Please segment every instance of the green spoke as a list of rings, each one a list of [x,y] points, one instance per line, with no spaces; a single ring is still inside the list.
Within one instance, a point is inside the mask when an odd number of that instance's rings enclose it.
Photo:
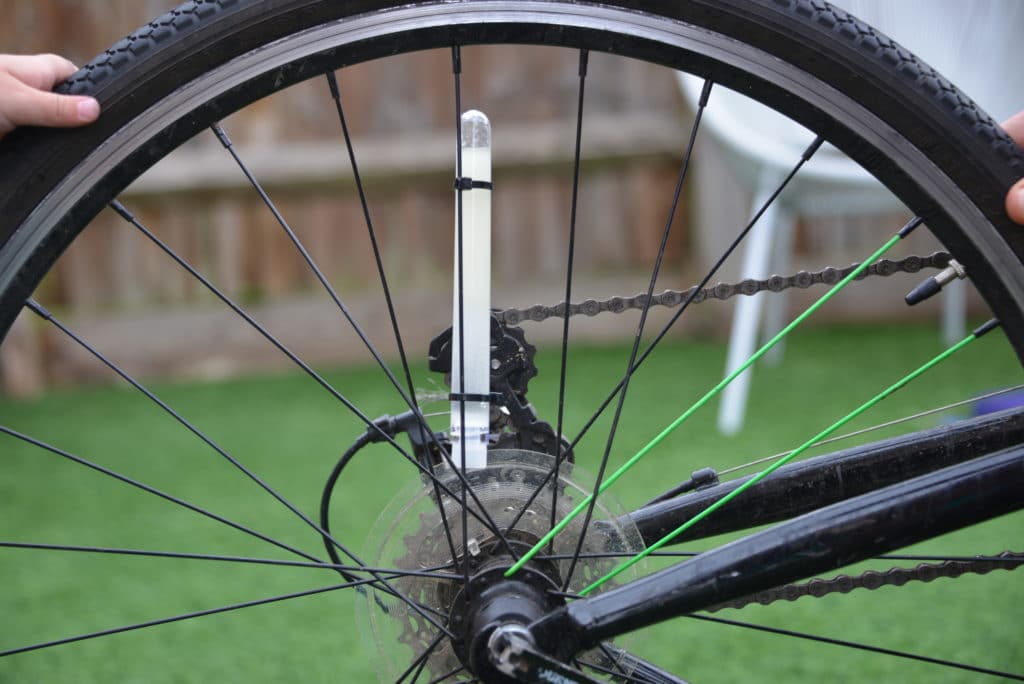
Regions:
[[[972,333],[885,389],[805,442],[788,454],[778,459],[771,465],[725,496],[703,510],[660,539],[642,552],[625,561],[611,571],[582,590],[579,595],[586,595],[606,582],[665,545],[758,482],[844,425],[868,410],[930,369],[944,361],[982,335],[994,328],[998,324],[993,320]]]
[[[743,364],[712,388],[606,479],[597,490],[597,495],[601,494],[696,412],[705,405],[742,373],[752,365],[793,330],[857,277],[921,223],[921,218],[914,218],[851,272],[748,358]],[[509,578],[531,559],[587,507],[596,494],[592,493],[585,498],[511,567],[504,575]]]

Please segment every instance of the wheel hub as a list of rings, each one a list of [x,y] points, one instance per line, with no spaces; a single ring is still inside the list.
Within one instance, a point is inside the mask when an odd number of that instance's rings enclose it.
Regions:
[[[482,681],[508,681],[491,669],[486,652],[487,638],[499,624],[527,624],[564,603],[564,599],[551,592],[561,590],[582,530],[581,521],[574,521],[555,539],[551,553],[540,555],[507,580],[503,574],[514,562],[509,546],[518,558],[550,529],[554,502],[554,519],[560,519],[592,491],[592,485],[575,465],[563,462],[556,493],[547,478],[554,462],[549,455],[519,450],[495,450],[488,453],[488,467],[466,473],[469,485],[486,514],[467,515],[465,535],[462,528],[461,481],[452,471],[438,469],[437,476],[454,497],[442,494],[439,508],[432,484],[419,482],[399,492],[371,531],[368,546],[374,566],[440,573],[437,577],[409,576],[395,579],[390,584],[437,617],[446,616],[447,627],[456,637],[437,641],[437,629],[390,595],[372,589],[358,604],[360,626],[382,681],[394,681],[408,666],[436,642],[423,670],[434,677],[465,667],[455,681],[479,676]],[[604,495],[598,501],[592,523],[584,536],[582,550],[567,590],[576,592],[609,570],[617,560],[613,554],[635,554],[643,548],[640,536],[623,508]],[[475,512],[481,509],[469,496],[468,507]],[[498,537],[490,527],[491,520],[502,536]],[[465,585],[466,570],[471,575],[468,590]]]
[[[483,681],[510,681],[496,670],[490,661],[488,644],[493,632],[500,626],[515,625],[526,626],[564,603],[564,598],[552,593],[560,588],[555,579],[536,567],[526,566],[519,571],[514,578],[504,578],[504,572],[511,563],[492,566],[472,576],[468,585],[461,588],[452,604],[449,624],[456,637],[451,642],[455,653],[463,665]]]

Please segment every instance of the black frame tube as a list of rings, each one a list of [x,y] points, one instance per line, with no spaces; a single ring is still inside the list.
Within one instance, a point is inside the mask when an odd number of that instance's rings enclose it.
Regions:
[[[1024,409],[1017,408],[957,422],[809,459],[785,466],[744,492],[741,503],[724,507],[691,528],[672,543],[685,542],[786,520],[826,506],[1024,442]],[[649,546],[747,481],[749,476],[684,494],[673,499],[646,506],[629,514],[645,542]]]
[[[1024,508],[1024,444],[1010,448],[829,506],[719,548],[606,593],[577,600],[530,625],[536,643],[555,647],[558,658],[567,658],[602,641],[645,626],[854,563],[926,539]]]

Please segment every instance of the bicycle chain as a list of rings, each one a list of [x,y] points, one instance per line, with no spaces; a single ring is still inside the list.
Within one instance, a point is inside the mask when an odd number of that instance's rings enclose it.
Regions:
[[[939,578],[955,578],[965,574],[985,574],[997,569],[1015,570],[1024,558],[1024,553],[1005,551],[994,559],[986,558],[920,564],[912,568],[895,567],[885,571],[867,571],[859,575],[839,575],[830,579],[817,578],[804,583],[788,584],[708,608],[708,613],[727,608],[741,608],[754,603],[766,605],[779,601],[794,601],[804,596],[821,597],[836,593],[848,593],[856,589],[874,590],[884,586],[901,586],[912,581],[929,582]],[[789,276],[774,275],[765,279],[750,278],[736,283],[720,283],[708,288],[691,287],[685,290],[668,290],[651,296],[651,306],[676,307],[684,303],[699,303],[712,299],[724,301],[738,295],[751,296],[763,291],[777,293],[791,288],[806,289],[819,284],[834,285],[856,270],[861,264],[855,263],[843,268],[827,267],[815,272],[801,271]],[[900,272],[915,273],[925,269],[944,269],[951,259],[950,253],[939,251],[927,256],[912,255],[900,260],[883,259],[869,266],[854,279],[859,280],[874,276],[887,277]],[[613,297],[603,300],[589,299],[569,305],[569,316],[585,315],[591,317],[604,313],[621,313],[645,308],[647,295],[642,293],[629,297]],[[506,325],[513,326],[525,321],[540,322],[556,316],[565,317],[565,302],[551,306],[537,305],[526,308],[511,308],[494,312],[495,316]]]
[[[763,291],[780,292],[791,288],[806,289],[816,284],[834,285],[858,268],[860,264],[856,263],[844,268],[828,267],[816,272],[801,271],[789,276],[773,275],[765,279],[747,279],[734,284],[722,283],[706,288],[691,287],[685,290],[668,290],[651,296],[651,306],[662,306],[673,308],[687,302],[698,303],[713,299],[724,301],[738,295],[751,296]],[[927,256],[909,256],[898,261],[883,259],[867,267],[855,280],[875,276],[887,277],[900,272],[915,273],[924,269],[942,269],[948,265],[952,255],[940,251]],[[592,317],[602,313],[621,313],[644,308],[647,298],[645,292],[629,297],[613,297],[603,300],[589,299],[569,305],[569,316],[585,315]],[[493,312],[505,325],[514,326],[526,321],[539,322],[555,316],[562,318],[566,314],[564,302],[551,306],[537,305],[526,308],[511,308]]]
[[[955,578],[965,574],[985,574],[997,569],[1012,571],[1024,561],[1024,553],[1006,551],[996,557],[917,564],[914,568],[894,567],[884,571],[867,571],[859,575],[839,575],[830,579],[817,578],[803,583],[788,584],[708,608],[708,613],[727,608],[741,608],[754,603],[766,605],[779,601],[794,601],[804,596],[821,597],[836,593],[848,593],[856,589],[875,590],[884,586],[901,586],[909,582],[929,582],[939,578]],[[750,278],[736,283],[720,283],[708,288],[691,287],[685,290],[668,290],[651,296],[651,306],[676,307],[684,303],[699,303],[712,299],[724,301],[738,295],[751,296],[763,291],[777,293],[791,288],[806,289],[819,284],[834,285],[856,270],[861,264],[855,263],[844,268],[828,267],[816,272],[801,271],[789,276],[774,275],[765,279]],[[874,276],[887,277],[900,272],[915,273],[925,269],[944,269],[951,259],[950,253],[939,251],[927,256],[912,255],[900,260],[883,259],[869,266],[854,279],[859,280]],[[647,294],[642,293],[629,297],[614,296],[604,300],[589,299],[569,305],[569,316],[585,315],[591,317],[604,313],[621,313],[632,310],[643,310],[647,301]],[[565,317],[565,302],[551,306],[537,305],[526,308],[511,308],[497,311],[493,314],[506,325],[514,326],[526,321],[539,322],[555,317]]]
[[[912,568],[895,567],[885,571],[867,571],[859,575],[839,575],[830,579],[817,578],[803,583],[788,584],[710,607],[705,611],[714,612],[726,608],[741,608],[755,603],[766,605],[780,601],[794,601],[805,596],[821,597],[835,593],[848,593],[856,589],[875,590],[884,586],[901,586],[911,581],[929,582],[941,578],[956,578],[966,574],[985,574],[998,569],[1012,571],[1019,567],[1024,559],[1024,553],[1005,551],[996,556],[965,560],[954,560],[937,563],[922,563]]]

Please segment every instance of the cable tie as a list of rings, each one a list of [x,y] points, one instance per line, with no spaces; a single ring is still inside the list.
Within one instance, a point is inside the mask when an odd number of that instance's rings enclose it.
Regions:
[[[476,180],[466,177],[456,177],[454,184],[454,188],[461,191],[463,190],[480,189],[493,190],[493,182]]]
[[[465,393],[450,393],[447,398],[451,401],[466,401],[489,402],[497,401],[501,399],[501,395],[498,393],[483,394]]]

